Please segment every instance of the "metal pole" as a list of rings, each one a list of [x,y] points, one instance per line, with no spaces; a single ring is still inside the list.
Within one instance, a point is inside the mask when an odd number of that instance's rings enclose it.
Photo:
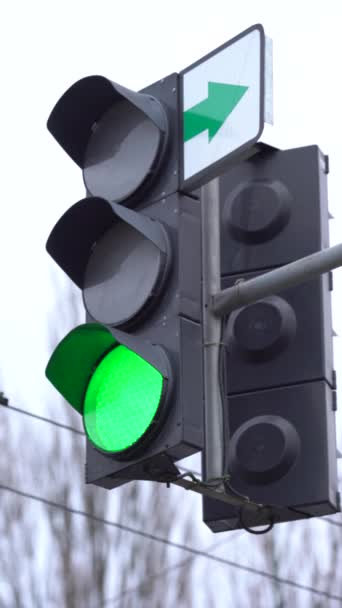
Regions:
[[[258,300],[316,277],[342,265],[342,243],[335,246],[313,254],[247,281],[241,281],[234,286],[221,291],[219,290],[215,293],[211,299],[211,311],[218,316],[221,317],[235,309],[254,302]]]
[[[204,361],[204,390],[205,404],[204,409],[205,431],[205,479],[221,477],[223,473],[223,408],[219,378],[219,357],[221,334],[221,319],[214,314],[210,307],[211,296],[220,290],[221,285],[220,278],[220,216],[219,193],[219,180],[216,178],[201,188],[202,244],[202,272],[203,290],[202,294]]]

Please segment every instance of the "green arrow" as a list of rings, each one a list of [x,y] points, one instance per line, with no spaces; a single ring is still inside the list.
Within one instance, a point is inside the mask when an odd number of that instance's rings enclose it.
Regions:
[[[213,82],[208,82],[208,97],[188,110],[184,112],[184,142],[188,141],[203,131],[208,129],[208,136],[209,142],[211,141],[248,89],[248,86],[235,85]]]

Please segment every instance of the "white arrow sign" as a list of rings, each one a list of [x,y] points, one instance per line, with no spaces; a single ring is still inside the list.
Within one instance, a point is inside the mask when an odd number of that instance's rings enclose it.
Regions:
[[[265,35],[261,25],[255,25],[189,67],[181,73],[183,98],[183,122],[182,127],[183,141],[182,184],[186,189],[198,187],[223,171],[230,156],[238,160],[260,137],[264,128],[265,69]]]

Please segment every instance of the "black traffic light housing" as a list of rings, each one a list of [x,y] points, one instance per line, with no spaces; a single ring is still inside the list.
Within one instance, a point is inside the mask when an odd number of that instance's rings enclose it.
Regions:
[[[232,507],[215,500],[204,498],[204,520],[213,532],[255,526],[332,513],[340,509],[337,479],[337,456],[335,430],[336,382],[333,366],[331,304],[332,276],[327,274],[235,310],[223,322],[223,367],[226,373],[225,396],[225,472],[230,474],[230,485],[238,493],[268,507],[259,511]],[[220,178],[221,216],[221,252],[222,288],[231,287],[239,280],[246,280],[329,246],[328,211],[326,176],[329,164],[316,145],[285,151],[267,150],[240,164]]]
[[[172,391],[168,405],[167,416],[156,438],[144,447],[143,453],[124,461],[100,452],[87,440],[87,481],[111,489],[130,479],[145,479],[164,481],[178,473],[172,462],[194,453],[203,447],[203,402],[201,304],[200,261],[200,219],[198,202],[189,197],[176,194],[167,197],[164,203],[159,201],[144,209],[144,213],[148,213],[155,218],[161,218],[170,238],[172,254],[172,262],[167,286],[158,303],[141,322],[121,334],[119,341],[131,347],[129,340],[145,341],[163,348],[167,354],[172,372]],[[111,328],[114,335],[118,332]]]
[[[82,416],[87,434],[86,481],[109,489],[132,479],[166,481],[178,474],[174,462],[203,448],[203,395],[202,362],[200,208],[197,199],[179,193],[179,156],[178,75],[172,75],[138,93],[126,89],[100,76],[92,76],[75,83],[58,101],[48,120],[48,128],[66,152],[82,168],[87,197],[72,206],[56,224],[47,242],[47,251],[82,291],[87,323],[74,329],[57,347],[47,366],[47,376],[57,389]],[[103,445],[93,440],[99,434],[104,433],[100,409],[91,412],[91,423],[98,430],[90,436],[85,407],[90,383],[110,352],[119,346],[132,352],[154,368],[162,377],[162,392],[156,412],[145,430],[137,440],[119,450],[103,449]]]

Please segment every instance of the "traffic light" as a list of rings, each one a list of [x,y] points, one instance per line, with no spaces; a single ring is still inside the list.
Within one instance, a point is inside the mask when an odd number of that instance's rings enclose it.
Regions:
[[[222,337],[222,385],[225,396],[225,473],[229,475],[229,489],[267,508],[256,510],[235,507],[204,497],[203,520],[215,532],[238,528],[252,528],[259,525],[271,526],[275,523],[337,512],[340,508],[337,480],[335,424],[336,384],[333,366],[331,307],[332,277],[330,273],[235,310],[224,319]],[[329,243],[327,184],[328,162],[316,145],[284,151],[266,149],[247,161],[241,163],[220,178],[221,222],[221,256],[222,288],[226,288],[327,247]]]
[[[68,209],[54,227],[47,241],[47,251],[82,292],[86,315],[86,323],[72,330],[56,347],[47,366],[46,375],[59,392],[82,417],[86,434],[86,481],[107,488],[112,488],[133,479],[167,481],[178,473],[174,462],[203,448],[203,394],[202,367],[200,207],[196,198],[179,193],[179,156],[178,75],[174,74],[136,93],[99,76],[90,76],[75,83],[58,101],[48,120],[48,129],[72,160],[82,169],[87,196]]]

